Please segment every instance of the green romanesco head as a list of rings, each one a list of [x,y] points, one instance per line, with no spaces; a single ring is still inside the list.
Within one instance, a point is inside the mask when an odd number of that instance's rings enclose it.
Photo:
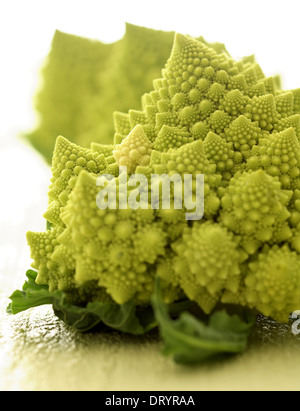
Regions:
[[[138,304],[149,304],[156,276],[161,278],[166,302],[170,303],[186,296],[208,313],[219,303],[243,305],[280,321],[288,321],[291,311],[300,308],[300,190],[299,184],[300,156],[300,90],[283,91],[277,77],[266,77],[252,55],[236,62],[223,47],[176,33],[171,54],[158,78],[153,81],[153,89],[142,95],[140,109],[134,107],[126,112],[114,111],[114,132],[108,145],[95,141],[90,148],[83,148],[61,136],[57,139],[52,164],[52,176],[49,194],[49,206],[44,217],[52,224],[51,229],[44,233],[28,233],[33,265],[39,272],[37,281],[78,295],[86,302],[96,298],[110,298],[120,304],[132,299]],[[174,178],[169,200],[174,200],[177,188],[174,177],[179,176],[182,188],[184,179],[190,176],[193,200],[197,197],[198,174],[203,175],[204,216],[201,221],[186,220],[187,207],[183,200],[164,209],[159,200],[153,208],[153,194],[147,185],[153,176]],[[145,178],[140,183],[148,197],[137,196],[132,183],[138,174]],[[129,201],[129,197],[140,201],[140,207],[124,209],[120,205],[120,199]],[[117,192],[115,207],[100,209],[96,201],[100,193],[107,205],[115,204],[111,193]],[[101,192],[97,183],[98,177],[111,176]],[[128,171],[127,177],[119,171],[125,165]],[[112,94],[117,88],[109,83]]]

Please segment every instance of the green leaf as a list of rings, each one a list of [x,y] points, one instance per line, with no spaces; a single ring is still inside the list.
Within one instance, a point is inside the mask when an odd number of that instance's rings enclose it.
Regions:
[[[16,314],[29,308],[52,303],[55,294],[48,291],[48,286],[44,285],[39,285],[35,283],[35,279],[38,273],[32,270],[28,270],[26,274],[27,280],[24,284],[22,290],[24,291],[17,290],[10,296],[11,302],[8,306],[6,311],[11,314]]]
[[[22,291],[17,290],[10,296],[11,302],[7,308],[7,312],[11,314],[16,314],[30,308],[46,304],[51,304],[56,315],[68,325],[79,331],[84,332],[102,328],[108,328],[127,333],[138,335],[146,333],[157,326],[153,311],[151,307],[137,308],[132,300],[122,305],[111,302],[105,302],[96,301],[88,303],[85,307],[77,306],[66,301],[66,296],[64,292],[58,290],[50,292],[47,285],[40,285],[35,282],[37,274],[34,270],[28,270],[26,274],[27,280],[23,286]]]
[[[236,354],[244,351],[247,347],[248,337],[251,329],[254,324],[252,321],[248,323],[243,322],[237,315],[229,316],[226,311],[219,311],[213,314],[209,317],[208,324],[200,321],[188,312],[183,312],[176,321],[171,319],[168,312],[168,307],[164,304],[159,284],[159,278],[156,282],[155,292],[152,298],[152,303],[156,319],[159,325],[160,333],[164,343],[163,353],[167,356],[172,356],[176,362],[188,364],[201,362],[225,354]]]

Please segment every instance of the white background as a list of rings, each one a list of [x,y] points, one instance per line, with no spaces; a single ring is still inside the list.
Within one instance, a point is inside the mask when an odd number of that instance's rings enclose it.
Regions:
[[[300,29],[300,0],[259,0],[240,1],[236,0],[205,1],[185,0],[150,0],[146,1],[120,0],[0,0],[0,197],[0,294],[6,292],[1,284],[1,279],[11,275],[10,288],[14,288],[18,273],[23,274],[30,262],[29,251],[26,246],[25,234],[27,230],[44,230],[42,215],[47,205],[47,192],[50,176],[50,169],[37,154],[17,138],[20,133],[34,127],[35,117],[32,101],[38,82],[38,70],[49,49],[53,35],[56,29],[69,33],[101,40],[105,42],[113,42],[123,36],[126,22],[157,29],[175,31],[194,36],[203,35],[206,40],[223,42],[233,57],[237,59],[245,55],[255,54],[258,62],[267,76],[277,73],[282,75],[284,88],[288,89],[300,87]]]

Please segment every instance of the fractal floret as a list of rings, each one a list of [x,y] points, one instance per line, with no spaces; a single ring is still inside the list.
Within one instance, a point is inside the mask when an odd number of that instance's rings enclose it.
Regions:
[[[210,44],[199,38],[176,34],[171,54],[158,78],[153,81],[153,90],[142,95],[140,111],[134,107],[126,112],[114,111],[114,134],[109,145],[97,140],[88,147],[80,147],[72,141],[72,135],[57,138],[52,161],[52,176],[49,194],[49,207],[44,215],[49,227],[44,233],[28,233],[27,238],[37,275],[36,283],[48,285],[51,291],[60,290],[65,292],[71,302],[81,305],[103,298],[121,305],[131,301],[137,306],[143,307],[150,303],[158,276],[166,303],[175,303],[185,296],[209,315],[219,304],[243,306],[282,322],[287,322],[291,313],[300,307],[300,89],[286,91],[282,89],[279,77],[266,77],[253,55],[235,61],[221,44]],[[173,202],[176,192],[176,175],[184,185],[185,177],[190,176],[194,206],[198,175],[204,175],[203,192],[204,208],[202,218],[189,220],[186,213],[191,210],[182,198],[182,204]],[[173,178],[174,187],[170,189],[170,206],[165,208],[159,200],[153,208],[153,191],[150,186],[137,196],[133,183],[141,174],[140,185],[150,182],[153,175]],[[101,175],[105,181],[106,202],[114,207],[100,208],[97,203]],[[120,207],[120,200],[134,198],[140,207]],[[114,204],[112,193],[117,193]]]

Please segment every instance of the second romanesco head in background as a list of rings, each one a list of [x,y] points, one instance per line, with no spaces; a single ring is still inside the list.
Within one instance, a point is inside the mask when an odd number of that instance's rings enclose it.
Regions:
[[[154,30],[132,25],[127,23],[124,37],[114,43],[107,44],[102,42],[57,31],[54,36],[49,54],[45,60],[41,73],[41,85],[35,100],[35,106],[38,116],[38,124],[25,136],[50,164],[56,137],[61,134],[78,144],[88,148],[91,142],[111,143],[114,130],[112,114],[115,110],[125,111],[131,108],[140,109],[140,96],[151,88],[152,80],[158,76],[162,67],[170,54],[174,33]]]

